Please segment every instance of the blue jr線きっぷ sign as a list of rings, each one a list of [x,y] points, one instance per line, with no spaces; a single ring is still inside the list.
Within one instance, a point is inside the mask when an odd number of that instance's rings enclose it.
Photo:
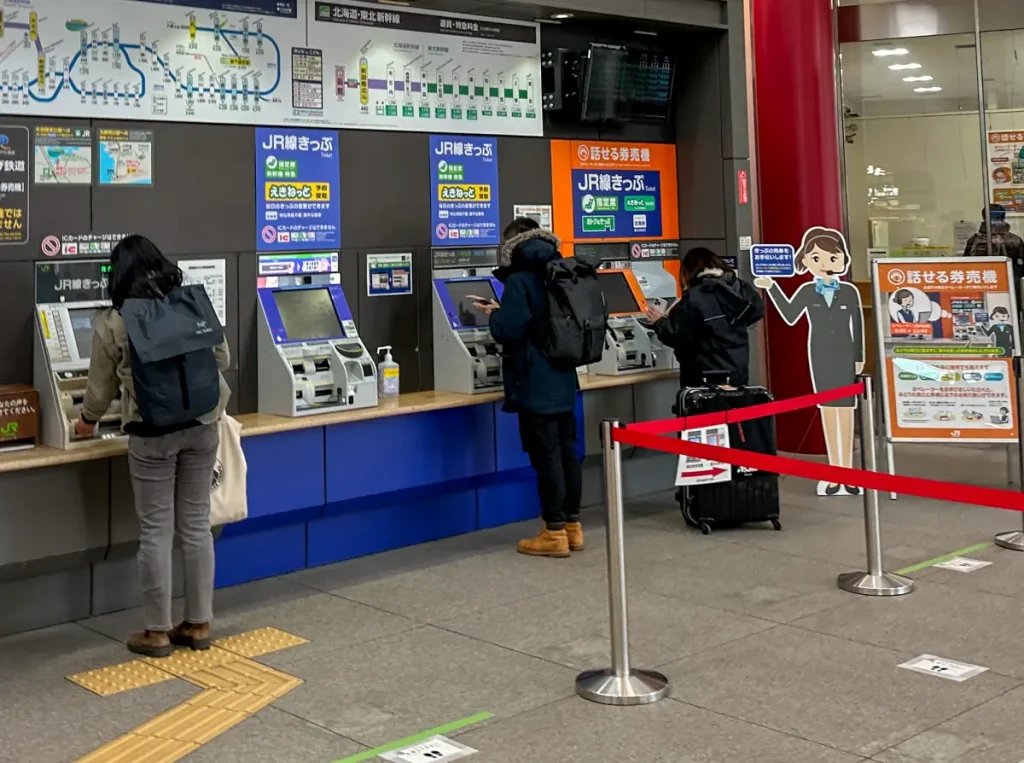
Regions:
[[[498,173],[497,140],[492,137],[454,136],[435,135],[430,138],[431,186],[432,198],[432,245],[437,247],[495,245],[500,242],[500,216],[498,198]]]
[[[751,270],[753,275],[763,277],[792,277],[795,273],[795,265],[794,261],[795,249],[790,245],[758,244],[751,247]]]
[[[660,171],[573,169],[572,174],[575,239],[634,238],[656,238],[663,235]]]
[[[337,131],[304,129],[257,128],[256,133],[256,238],[258,251],[283,251],[340,247],[340,178]]]

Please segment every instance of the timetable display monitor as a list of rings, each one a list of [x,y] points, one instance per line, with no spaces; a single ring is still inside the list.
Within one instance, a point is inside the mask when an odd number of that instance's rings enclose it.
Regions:
[[[474,307],[475,297],[481,298],[485,301],[497,299],[494,289],[489,279],[458,279],[445,282],[445,287],[454,306],[460,323],[464,328],[485,327],[490,323],[488,316]]]
[[[273,292],[274,301],[279,313],[284,329],[289,341],[311,341],[345,336],[330,292],[326,287],[312,289],[278,290]]]
[[[637,314],[643,312],[625,273],[621,271],[598,271],[599,282],[605,297],[607,308],[610,315]]]

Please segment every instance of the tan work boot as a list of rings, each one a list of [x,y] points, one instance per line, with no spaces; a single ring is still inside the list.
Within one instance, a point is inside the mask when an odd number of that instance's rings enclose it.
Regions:
[[[518,545],[518,552],[525,555],[561,558],[569,557],[570,553],[568,537],[565,530],[552,531],[544,528],[536,537],[520,541]]]
[[[209,650],[211,644],[209,623],[195,624],[182,622],[169,635],[170,642],[175,645],[189,648],[195,651]]]
[[[133,653],[156,658],[168,657],[172,654],[173,648],[167,632],[147,630],[130,635],[126,641],[127,648]]]
[[[580,522],[567,522],[565,528],[568,540],[570,551],[577,552],[584,550],[584,536],[582,526]]]

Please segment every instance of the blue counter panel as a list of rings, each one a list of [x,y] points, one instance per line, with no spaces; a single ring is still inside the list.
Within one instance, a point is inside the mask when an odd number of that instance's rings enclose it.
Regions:
[[[417,487],[467,479],[495,472],[495,407],[493,403],[425,412],[326,427],[326,501],[330,503]]]
[[[377,506],[368,506],[363,502],[357,507],[308,522],[308,566],[314,567],[470,532],[477,529],[477,489],[465,489],[456,492],[429,495],[413,501],[407,497],[385,496]]]
[[[514,472],[514,479],[500,481],[479,489],[477,497],[477,514],[479,529],[487,529],[531,519],[539,520],[541,511],[535,474],[530,468]]]
[[[222,536],[215,543],[216,566],[215,587],[223,587],[297,571],[306,568],[306,523],[299,522],[292,524],[228,537]]]
[[[248,466],[247,481],[248,512],[252,519],[325,505],[324,446],[324,428],[316,428],[242,438],[242,442]]]

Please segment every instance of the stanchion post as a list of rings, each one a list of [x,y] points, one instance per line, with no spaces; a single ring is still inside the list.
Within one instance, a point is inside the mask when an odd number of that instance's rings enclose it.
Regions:
[[[842,590],[863,595],[878,596],[896,596],[910,593],[914,588],[914,583],[908,578],[885,572],[883,566],[878,491],[865,489],[864,498],[867,562],[867,572],[842,573],[838,578],[838,585]],[[862,375],[859,380],[863,382],[864,391],[859,402],[861,463],[862,469],[873,472],[877,470],[874,398],[871,376]]]
[[[1024,357],[1016,356],[1013,361],[1016,391],[1016,424],[1018,441],[1017,445],[1018,465],[1018,487],[1024,493],[1024,431],[1022,427],[1024,423],[1024,413],[1021,406],[1021,397],[1022,375],[1024,375]],[[993,543],[1002,548],[1017,551],[1024,551],[1024,531],[1012,531],[996,535]]]
[[[582,697],[594,702],[610,705],[640,705],[653,703],[663,698],[668,691],[668,679],[660,673],[631,668],[629,656],[628,623],[623,532],[623,513],[621,447],[613,438],[614,429],[620,425],[616,420],[604,420],[602,424],[603,459],[607,513],[607,544],[612,668],[583,672],[576,678],[576,692]]]

